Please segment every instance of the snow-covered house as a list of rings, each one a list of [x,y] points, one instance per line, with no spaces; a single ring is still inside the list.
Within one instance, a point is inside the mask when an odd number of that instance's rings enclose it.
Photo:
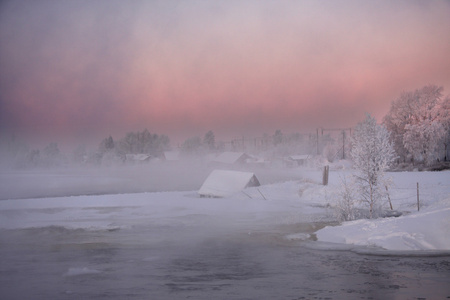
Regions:
[[[177,150],[173,151],[165,151],[163,154],[163,155],[162,159],[166,161],[179,161],[180,157],[180,151],[176,151]]]
[[[126,154],[126,160],[124,160],[128,163],[145,163],[150,161],[153,157],[152,155],[146,154]]]
[[[289,164],[295,166],[305,166],[309,158],[309,155],[291,155],[286,158],[286,164],[289,165]]]
[[[259,180],[257,178],[254,173],[248,172],[235,171],[225,170],[214,170],[207,178],[197,193],[202,197],[225,197],[242,190],[248,187],[260,186]]]
[[[210,165],[221,166],[226,166],[241,165],[246,164],[247,160],[251,159],[251,156],[243,152],[223,152],[209,161]]]

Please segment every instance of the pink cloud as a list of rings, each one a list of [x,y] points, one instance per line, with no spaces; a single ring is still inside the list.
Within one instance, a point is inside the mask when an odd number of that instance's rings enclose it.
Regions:
[[[31,2],[26,5],[9,3],[3,7],[0,25],[1,77],[5,83],[1,87],[1,126],[10,130],[58,137],[62,136],[103,135],[147,128],[151,131],[171,135],[199,135],[210,129],[228,135],[240,134],[257,135],[279,129],[290,131],[306,131],[321,126],[352,126],[368,111],[380,120],[389,108],[390,102],[403,91],[418,88],[429,83],[443,85],[447,93],[450,88],[450,40],[448,36],[450,5],[445,2],[416,3],[408,1],[396,2],[359,3],[351,1],[327,2],[224,2],[204,3],[187,1],[178,4],[145,2],[141,4],[115,3],[108,7],[111,14],[104,16],[107,1],[94,4],[67,7],[62,3],[49,3],[52,9],[42,9]]]

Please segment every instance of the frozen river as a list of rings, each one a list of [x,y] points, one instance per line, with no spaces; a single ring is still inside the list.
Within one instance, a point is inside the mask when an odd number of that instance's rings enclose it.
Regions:
[[[306,246],[312,241],[290,240],[285,237],[287,233],[297,232],[306,236],[324,225],[316,223],[283,225],[272,227],[252,225],[240,226],[220,226],[206,216],[194,215],[190,226],[137,226],[128,229],[102,230],[67,229],[55,226],[36,229],[3,230],[0,235],[0,293],[2,299],[443,299],[450,296],[450,257],[410,257],[362,255],[347,251],[314,250]]]

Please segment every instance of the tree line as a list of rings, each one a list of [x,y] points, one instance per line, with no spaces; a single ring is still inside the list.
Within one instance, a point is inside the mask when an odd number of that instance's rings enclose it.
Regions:
[[[129,132],[123,137],[115,141],[111,135],[101,141],[98,147],[98,150],[89,155],[86,151],[79,151],[78,155],[79,159],[83,156],[83,161],[87,163],[100,165],[101,164],[105,165],[123,162],[126,160],[127,155],[142,154],[146,154],[153,157],[161,157],[162,153],[170,149],[170,140],[168,136],[164,135],[152,134],[146,128],[141,132]]]
[[[404,92],[396,99],[392,103],[389,111],[382,121],[382,125],[387,129],[396,154],[394,161],[400,166],[404,165],[421,164],[428,166],[440,161],[448,161],[448,147],[450,140],[450,96],[443,96],[444,87],[433,85],[427,85],[419,89]],[[127,133],[123,138],[115,139],[110,135],[100,141],[97,148],[92,151],[82,145],[76,148],[69,157],[61,153],[56,143],[51,143],[42,149],[34,149],[29,147],[14,136],[2,144],[2,157],[15,167],[21,168],[34,167],[51,167],[60,165],[66,162],[84,163],[97,165],[123,162],[128,154],[147,154],[158,158],[166,151],[172,149],[169,137],[150,132],[145,129],[141,131]],[[253,149],[271,157],[295,154],[321,154],[331,161],[337,158],[347,158],[345,153],[349,153],[352,146],[351,139],[344,130],[334,138],[323,130],[308,135],[296,134],[284,135],[279,128],[273,135],[264,134],[262,138],[248,139],[235,139],[227,144],[223,142],[216,142],[214,133],[210,129],[203,137],[197,136],[187,138],[178,148],[181,154],[187,156],[203,155],[212,152],[224,151],[227,147],[235,151],[245,151],[248,144],[254,145]]]

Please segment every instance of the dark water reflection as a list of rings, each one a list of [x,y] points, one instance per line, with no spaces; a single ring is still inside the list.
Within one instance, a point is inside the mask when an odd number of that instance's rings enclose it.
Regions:
[[[246,231],[217,228],[168,226],[131,228],[113,231],[98,231],[70,230],[58,227],[35,229],[0,231],[0,298],[5,299],[444,299],[450,297],[450,257],[390,257],[368,256],[346,251],[321,251],[303,247],[301,241],[290,241],[284,238],[285,231],[302,228],[308,233],[314,226],[291,225],[291,228],[281,227],[271,230]]]

